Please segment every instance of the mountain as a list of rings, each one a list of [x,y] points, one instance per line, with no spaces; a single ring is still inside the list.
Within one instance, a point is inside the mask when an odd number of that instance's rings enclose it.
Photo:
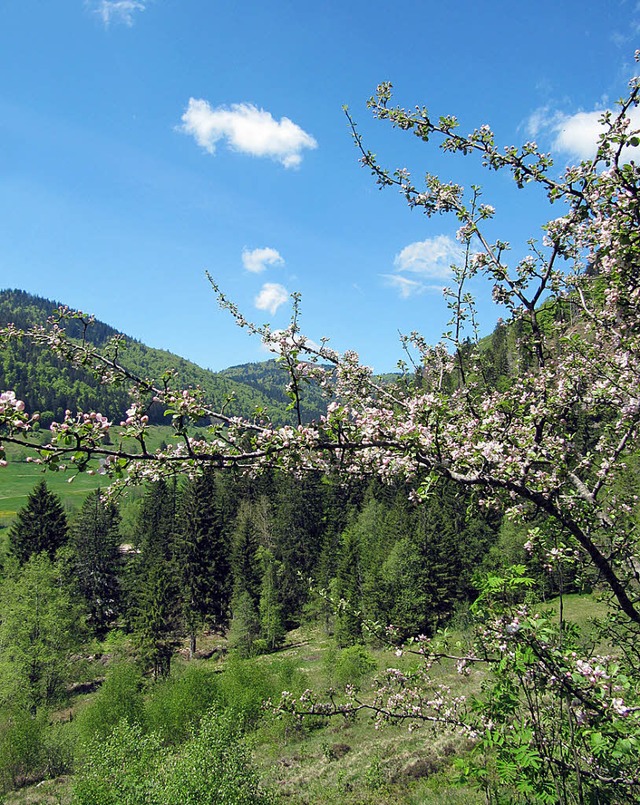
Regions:
[[[295,414],[286,408],[290,401],[286,394],[288,376],[275,360],[236,366],[220,372],[212,372],[167,351],[151,348],[125,335],[125,346],[121,353],[120,362],[136,375],[158,381],[168,369],[177,372],[177,385],[182,388],[200,386],[210,406],[219,409],[231,399],[224,409],[228,414],[250,418],[259,410],[267,413],[274,424],[295,423]],[[0,390],[11,389],[24,401],[29,411],[41,413],[43,424],[62,417],[65,409],[98,410],[118,422],[130,403],[125,389],[100,385],[89,372],[57,359],[48,352],[24,339],[0,344]],[[47,318],[60,306],[59,302],[39,297],[20,290],[0,290],[0,328],[12,323],[23,329],[46,322]],[[324,401],[318,388],[306,386],[302,402],[303,419],[309,421],[319,417],[324,409]],[[87,330],[85,340],[100,348],[113,336],[122,334],[107,324],[96,320]],[[73,338],[83,338],[83,326],[80,321],[71,319],[65,323],[66,333]],[[152,422],[166,424],[163,411],[152,408],[150,416]]]

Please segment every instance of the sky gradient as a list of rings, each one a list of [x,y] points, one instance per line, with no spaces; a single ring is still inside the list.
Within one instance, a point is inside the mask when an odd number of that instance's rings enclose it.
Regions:
[[[268,357],[258,342],[236,328],[228,314],[219,310],[204,273],[208,271],[249,318],[283,328],[289,322],[289,293],[302,292],[303,331],[316,342],[326,335],[336,350],[354,349],[378,371],[392,371],[401,353],[398,332],[422,331],[431,342],[437,340],[448,319],[441,292],[457,254],[456,221],[410,212],[397,192],[378,190],[368,172],[360,166],[341,106],[347,104],[367,145],[387,168],[408,167],[417,179],[426,171],[485,187],[484,201],[497,208],[492,234],[512,243],[514,260],[523,255],[527,238],[540,236],[540,223],[559,214],[534,187],[517,192],[505,176],[485,175],[477,159],[453,159],[371,118],[365,103],[380,81],[393,81],[395,102],[404,106],[426,105],[434,115],[456,114],[463,132],[489,122],[503,146],[536,138],[541,148],[555,152],[557,170],[592,153],[600,111],[614,106],[635,71],[634,50],[640,46],[640,5],[633,1],[460,2],[454,5],[430,0],[329,0],[313,4],[278,0],[239,3],[232,0],[4,0],[0,12],[0,288],[19,288],[84,310],[149,345],[169,350],[214,370]],[[500,311],[489,302],[487,288],[478,280],[482,332],[491,332]]]

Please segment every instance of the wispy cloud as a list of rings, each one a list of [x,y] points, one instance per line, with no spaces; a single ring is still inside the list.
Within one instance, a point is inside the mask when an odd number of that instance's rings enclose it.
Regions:
[[[428,291],[440,291],[443,286],[436,281],[447,281],[452,275],[451,264],[459,264],[464,258],[464,251],[457,242],[447,235],[439,235],[432,238],[408,244],[394,258],[395,274],[383,275],[386,284],[396,289],[403,299]],[[413,278],[407,277],[406,274],[413,275]]]
[[[423,283],[397,274],[384,274],[383,277],[387,285],[397,290],[401,298],[406,299],[412,296],[420,294],[427,290],[427,286]]]
[[[190,98],[187,109],[183,115],[181,130],[193,136],[198,144],[211,154],[215,153],[217,143],[224,139],[232,150],[258,157],[267,157],[279,162],[287,168],[298,167],[302,160],[302,152],[306,149],[314,149],[318,146],[315,139],[285,116],[278,121],[268,112],[248,103],[233,104],[230,108],[223,106],[212,108],[206,100]]]
[[[105,25],[108,26],[113,22],[119,22],[131,27],[134,21],[134,13],[144,11],[146,7],[146,0],[99,0],[95,5],[94,11],[102,18]]]
[[[589,159],[595,156],[597,150],[599,137],[605,131],[600,119],[605,110],[596,110],[589,112],[578,112],[572,115],[553,110],[548,107],[544,107],[535,111],[528,119],[526,128],[529,135],[535,138],[542,136],[550,137],[552,149],[579,160]],[[629,110],[630,125],[634,129],[640,128],[640,110],[637,106]]]
[[[255,273],[259,273],[265,270],[269,266],[284,265],[284,261],[280,254],[277,250],[270,247],[258,248],[252,250],[244,249],[242,253],[242,261],[246,270]]]
[[[287,302],[289,295],[287,290],[281,284],[273,283],[265,283],[259,293],[254,300],[255,307],[259,310],[266,310],[273,315],[276,313],[280,306]]]

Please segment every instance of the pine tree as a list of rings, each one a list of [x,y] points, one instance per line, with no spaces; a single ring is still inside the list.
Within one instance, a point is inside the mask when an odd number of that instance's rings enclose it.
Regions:
[[[241,655],[248,656],[256,652],[255,643],[261,636],[260,619],[260,605],[263,588],[263,565],[260,558],[260,554],[264,547],[272,542],[270,532],[272,526],[269,501],[264,496],[255,501],[244,500],[240,506],[233,536],[231,560],[233,581],[233,594],[231,603],[232,615],[229,642]]]
[[[193,657],[196,647],[196,632],[206,625],[216,629],[225,629],[229,620],[230,588],[230,566],[228,542],[223,530],[216,491],[216,481],[214,471],[208,468],[202,475],[186,483],[181,493],[178,510],[178,521],[175,547],[180,579],[180,592],[185,623],[190,637],[190,652]]]
[[[312,576],[322,549],[324,487],[320,476],[315,473],[298,478],[282,475],[278,476],[277,496],[275,500],[274,523],[274,555],[282,565],[280,592],[286,628],[293,628],[299,624],[303,607],[309,596],[308,578]]]
[[[260,635],[268,651],[273,651],[282,645],[286,632],[283,620],[279,593],[282,570],[282,566],[275,558],[270,548],[264,547],[259,550],[259,557],[263,568],[261,590],[259,606]]]
[[[67,542],[68,532],[67,519],[60,499],[48,489],[46,481],[41,480],[29,495],[25,506],[18,512],[17,517],[9,532],[10,551],[21,564],[25,564],[31,556],[44,552],[53,560],[58,549]]]
[[[78,589],[86,601],[89,614],[89,624],[94,630],[102,638],[118,612],[120,601],[120,576],[122,568],[122,559],[119,549],[119,527],[120,517],[116,505],[112,502],[104,502],[99,489],[87,496],[71,528],[69,543],[71,551],[71,560]]]
[[[147,487],[139,512],[137,530],[138,554],[135,558],[130,572],[129,589],[131,613],[130,619],[141,660],[145,666],[151,668],[154,678],[169,676],[171,658],[177,644],[177,633],[179,626],[179,603],[176,566],[173,554],[173,538],[175,526],[175,487],[171,487],[164,481],[159,481]]]
[[[262,538],[269,519],[269,505],[266,498],[260,498],[257,502],[253,503],[247,500],[243,501],[240,507],[232,540],[231,560],[234,598],[246,592],[249,596],[257,610],[259,603],[262,571],[258,557],[258,550],[262,543]]]
[[[361,552],[360,538],[356,528],[352,526],[347,529],[343,535],[335,582],[332,586],[332,591],[338,603],[335,622],[335,637],[339,646],[348,646],[362,641],[362,620],[360,612],[362,587]]]

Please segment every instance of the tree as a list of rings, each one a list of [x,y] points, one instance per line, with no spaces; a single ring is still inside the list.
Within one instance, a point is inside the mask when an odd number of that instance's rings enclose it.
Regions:
[[[274,557],[280,562],[281,570],[279,585],[283,619],[289,629],[299,624],[303,606],[309,595],[308,581],[315,566],[322,547],[321,535],[324,487],[318,473],[310,473],[301,478],[293,478],[281,473],[277,477],[276,495],[273,515],[272,536]]]
[[[88,624],[96,631],[98,636],[103,636],[118,613],[120,602],[120,578],[122,570],[122,559],[119,548],[119,513],[115,503],[104,501],[99,489],[87,496],[71,528],[69,543],[71,550],[71,562],[76,583],[87,604],[89,616]]]
[[[397,188],[411,207],[430,215],[450,214],[456,218],[465,256],[454,272],[448,300],[452,320],[443,342],[432,348],[417,334],[403,339],[419,380],[389,388],[377,382],[352,351],[339,355],[324,342],[318,347],[301,335],[296,297],[291,325],[284,332],[251,325],[213,283],[221,303],[237,320],[286,357],[293,389],[314,377],[329,394],[327,414],[314,425],[274,427],[254,420],[239,420],[206,405],[201,392],[137,384],[137,398],[150,393],[169,407],[185,446],[153,455],[103,446],[98,426],[79,413],[53,424],[52,446],[40,455],[51,464],[70,453],[104,457],[112,475],[173,472],[197,463],[251,469],[279,466],[291,472],[336,470],[349,475],[372,475],[411,486],[417,500],[424,500],[437,477],[476,491],[481,504],[525,524],[534,515],[544,521],[529,532],[525,547],[543,553],[548,567],[575,560],[594,570],[612,608],[602,634],[615,649],[615,657],[593,656],[564,621],[558,623],[525,605],[524,592],[533,582],[519,565],[485,580],[474,610],[479,630],[476,645],[458,658],[461,669],[485,662],[488,675],[482,699],[471,704],[460,698],[445,700],[430,671],[442,653],[435,642],[422,641],[419,652],[426,662],[409,684],[391,668],[373,701],[352,696],[346,704],[319,704],[311,695],[289,707],[324,714],[373,708],[380,718],[448,725],[471,731],[477,742],[476,762],[468,769],[496,801],[564,802],[638,802],[640,608],[637,512],[634,486],[624,485],[625,463],[640,453],[640,168],[632,158],[640,139],[630,120],[640,101],[640,80],[636,77],[616,113],[604,112],[596,157],[558,173],[533,142],[499,149],[488,125],[461,136],[454,116],[432,117],[424,107],[392,107],[392,85],[382,84],[369,105],[375,117],[428,142],[438,140],[444,152],[479,157],[485,167],[511,175],[517,187],[537,186],[559,210],[525,257],[510,265],[507,242],[488,236],[495,211],[475,185],[470,191],[427,173],[424,187],[415,186],[407,169],[387,172],[365,148],[354,122],[351,127],[363,162],[381,186]],[[477,313],[466,283],[480,272],[486,276],[515,341],[517,382],[487,384],[475,332]],[[131,377],[112,354],[98,359],[90,346],[65,339],[58,330],[31,329],[27,337],[74,361],[93,365],[102,377]],[[3,440],[34,447],[27,432],[33,421],[16,396],[6,391],[0,399]],[[146,425],[142,408],[133,407],[126,433],[143,444]],[[189,424],[209,415],[213,423],[208,441],[190,437]],[[576,423],[589,422],[590,439],[576,439]],[[571,310],[571,317],[554,316],[553,333],[548,330],[549,310]],[[24,335],[17,329],[4,332],[9,340]]]
[[[190,654],[194,654],[196,646],[196,632],[206,624],[215,629],[223,630],[229,622],[230,578],[229,546],[222,526],[217,495],[217,488],[214,470],[207,468],[202,475],[187,481],[180,495],[175,544],[176,556],[180,577],[180,590],[184,618],[190,638]]]
[[[44,551],[33,555],[17,572],[4,580],[0,589],[0,707],[23,708],[34,714],[40,706],[47,707],[64,696],[66,684],[69,680],[72,665],[71,655],[86,634],[80,607],[61,583],[60,568],[53,564]]]
[[[259,607],[260,636],[267,650],[274,651],[282,645],[286,632],[283,619],[280,592],[280,583],[282,575],[282,563],[277,561],[269,547],[262,547],[259,551],[259,558],[262,564],[262,577]]]
[[[269,501],[262,495],[257,501],[244,500],[240,507],[232,540],[231,564],[233,579],[233,589],[231,605],[232,613],[231,629],[229,635],[230,644],[242,654],[248,656],[255,652],[255,643],[261,637],[260,608],[263,586],[263,564],[261,560],[261,551],[271,543],[270,529],[272,525]]]
[[[169,675],[171,659],[176,647],[180,611],[179,590],[177,582],[178,573],[173,551],[173,537],[175,529],[175,488],[160,480],[147,487],[139,512],[138,523],[138,552],[133,561],[129,575],[129,596],[130,618],[141,661],[145,667],[150,668],[155,679]]]
[[[9,532],[10,551],[21,564],[25,564],[31,556],[45,551],[50,559],[54,559],[56,552],[67,541],[68,531],[66,516],[59,498],[49,490],[45,480],[40,480],[28,496],[27,503],[18,513],[16,519]]]

